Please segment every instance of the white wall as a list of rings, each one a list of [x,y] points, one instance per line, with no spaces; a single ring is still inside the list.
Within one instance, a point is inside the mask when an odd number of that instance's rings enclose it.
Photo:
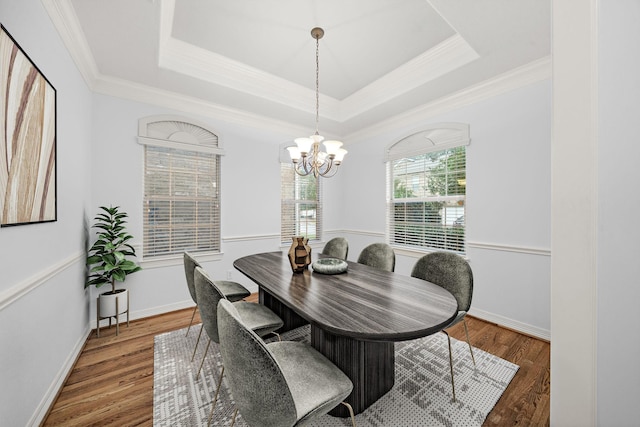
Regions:
[[[99,205],[118,205],[129,214],[129,231],[134,237],[133,243],[137,247],[143,270],[127,278],[125,285],[130,290],[130,306],[132,319],[194,305],[186,286],[181,256],[164,263],[145,263],[142,257],[141,240],[142,236],[143,158],[144,148],[137,142],[138,118],[161,114],[175,114],[208,124],[218,134],[220,143],[225,151],[221,164],[221,192],[222,259],[202,262],[215,278],[226,279],[230,273],[232,278],[244,284],[254,292],[258,287],[234,269],[232,263],[241,256],[261,251],[280,250],[280,193],[279,150],[281,143],[291,138],[286,129],[280,134],[232,125],[210,117],[196,116],[132,101],[94,94],[93,151],[91,176],[92,188],[91,205],[95,211]],[[109,174],[117,161],[117,174]],[[91,303],[91,320],[95,315],[95,306]],[[92,297],[106,289],[92,290]]]
[[[355,260],[363,247],[372,242],[385,240],[385,166],[383,162],[384,149],[398,140],[427,126],[441,122],[462,122],[470,125],[471,142],[467,150],[467,226],[468,256],[474,272],[474,294],[471,313],[541,337],[550,338],[550,178],[551,90],[550,81],[545,80],[448,113],[424,117],[423,121],[348,146],[349,153],[340,175],[341,193],[328,193],[325,206],[341,206],[343,216],[335,223],[348,234],[350,244],[349,259]],[[398,252],[396,271],[408,275],[419,254]]]
[[[640,394],[640,342],[638,338],[640,321],[636,312],[640,298],[640,264],[637,259],[640,230],[635,220],[640,209],[640,198],[637,187],[640,182],[640,169],[638,165],[640,146],[636,124],[640,115],[640,60],[636,53],[640,51],[640,29],[637,24],[640,19],[640,2],[630,0],[599,3],[598,34],[599,51],[598,64],[599,81],[598,180],[599,213],[598,220],[597,353],[597,425],[638,425],[637,405]]]
[[[89,332],[89,315],[87,295],[83,287],[85,231],[85,211],[89,188],[88,169],[91,140],[91,94],[58,36],[39,0],[23,0],[19,2],[0,1],[0,21],[57,90],[57,222],[0,228],[0,263],[2,274],[0,285],[0,417],[2,425],[17,426],[37,424],[44,415]]]

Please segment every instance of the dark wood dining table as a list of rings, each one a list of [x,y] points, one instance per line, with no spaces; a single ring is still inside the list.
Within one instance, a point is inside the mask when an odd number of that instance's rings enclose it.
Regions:
[[[352,380],[354,388],[347,400],[357,414],[363,411],[391,389],[394,385],[395,363],[394,342],[419,338],[438,332],[457,315],[457,302],[451,293],[432,283],[405,275],[380,270],[350,261],[346,272],[332,275],[317,273],[310,267],[302,273],[293,273],[286,252],[277,251],[250,255],[237,259],[233,266],[259,286],[259,301],[280,316],[284,322],[283,330],[289,330],[309,323],[311,327],[311,345],[339,367]],[[340,404],[330,414],[343,417],[349,416],[347,408]]]

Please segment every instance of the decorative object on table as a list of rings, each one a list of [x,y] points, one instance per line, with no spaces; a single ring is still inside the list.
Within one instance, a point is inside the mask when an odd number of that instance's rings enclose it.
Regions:
[[[322,258],[313,262],[312,267],[315,272],[323,274],[338,274],[346,272],[348,268],[348,263],[343,260],[335,258]]]
[[[0,169],[0,227],[57,221],[56,191],[56,90],[7,31],[4,27],[0,25],[0,113],[2,125],[0,132],[0,157],[3,161],[3,165]]]
[[[99,229],[97,239],[89,250],[86,262],[89,269],[89,275],[84,287],[94,285],[98,288],[106,284],[111,284],[111,290],[100,294],[97,300],[97,307],[96,311],[97,321],[96,329],[98,337],[100,333],[100,320],[108,318],[110,327],[112,318],[116,318],[116,335],[119,335],[119,315],[127,313],[127,326],[129,322],[129,304],[128,291],[124,289],[116,289],[116,282],[124,282],[127,275],[140,271],[141,267],[126,256],[136,257],[135,249],[128,242],[134,237],[128,233],[125,226],[127,214],[120,211],[118,206],[109,208],[101,206],[100,211],[94,219],[95,223],[91,227]]]
[[[319,114],[319,39],[324,36],[324,29],[318,27],[311,29],[311,35],[316,41],[316,130],[313,136],[295,139],[296,146],[287,147],[295,170],[299,175],[304,176],[308,175],[312,173],[316,178],[320,176],[325,177],[330,177],[336,174],[339,167],[347,151],[340,147],[344,144],[339,141],[325,141],[323,136],[320,135],[318,130]],[[320,151],[320,143],[324,141],[326,151]]]
[[[395,385],[391,390],[362,413],[356,415],[357,426],[420,426],[443,425],[480,427],[483,423],[519,369],[517,365],[474,347],[476,366],[472,361],[466,342],[452,339],[452,348],[456,362],[456,384],[460,390],[456,402],[451,401],[450,378],[441,368],[449,363],[448,344],[444,334],[436,334],[423,338],[395,343],[395,358],[403,362],[395,364]],[[155,335],[154,342],[153,427],[172,427],[178,425],[206,425],[211,406],[211,390],[215,389],[222,362],[219,346],[214,343],[198,380],[192,380],[199,365],[182,362],[190,357],[190,350],[196,340],[195,333],[185,337],[185,329]],[[211,426],[229,426],[236,406],[227,381],[223,381]],[[348,419],[325,415],[304,425],[311,427],[344,427],[350,424]],[[281,334],[282,342],[293,341],[310,342],[310,326],[307,325]],[[248,426],[241,413],[236,420],[236,427]],[[264,342],[274,341],[278,339],[268,339]]]
[[[308,244],[308,238],[301,236],[292,237],[293,242],[289,250],[288,254],[292,269],[294,273],[303,273],[311,263],[311,248]]]

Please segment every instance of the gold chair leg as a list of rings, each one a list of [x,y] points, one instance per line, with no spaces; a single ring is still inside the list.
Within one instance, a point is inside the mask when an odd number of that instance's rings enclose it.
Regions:
[[[476,364],[473,351],[470,342],[469,337],[468,330],[465,318],[463,318],[463,323],[466,336],[467,342],[468,343],[472,359],[474,366],[476,366]]]
[[[350,416],[352,423],[352,427],[356,427],[355,417],[354,412],[351,405],[348,403],[343,401],[343,402],[340,403],[342,404],[348,408],[350,415]]]
[[[456,398],[454,380],[453,361],[452,357],[451,340],[449,335],[446,331],[442,330],[442,331],[447,337],[448,341],[449,355],[450,363],[450,367],[451,381],[452,387],[453,401],[456,402]]]
[[[219,394],[219,393],[221,386],[222,379],[224,372],[224,366],[223,364],[218,380],[218,382],[214,398],[212,402],[212,406],[208,420],[208,421],[207,425],[210,426],[215,409]]]
[[[194,308],[190,322],[186,333],[185,336],[188,336],[189,332],[194,320],[197,309],[197,304]]]
[[[194,350],[192,355],[191,362],[193,362],[198,346],[202,333],[204,326],[204,324],[202,324],[197,339],[196,343],[194,347]]]
[[[204,363],[209,347],[211,343],[211,339],[209,339],[204,353],[203,356],[201,363],[196,376],[196,380],[198,379]]]
[[[238,412],[238,408],[236,408],[234,412],[234,415],[233,415],[231,427],[233,427],[235,424],[236,417]]]

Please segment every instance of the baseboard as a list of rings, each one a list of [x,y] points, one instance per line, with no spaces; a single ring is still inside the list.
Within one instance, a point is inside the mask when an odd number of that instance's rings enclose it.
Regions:
[[[175,303],[151,308],[143,310],[133,311],[130,314],[130,321],[167,313],[174,311],[181,310],[187,308],[193,308],[194,304],[192,300],[187,300]],[[97,323],[96,319],[92,319],[90,323],[91,329],[96,329]],[[126,316],[122,316],[125,322],[126,322]]]
[[[77,361],[91,332],[91,328],[87,328],[77,341],[65,362],[56,375],[53,381],[46,392],[31,418],[28,422],[26,426],[40,426],[48,415],[52,407]]]
[[[551,341],[550,330],[547,330],[540,328],[521,322],[488,312],[481,310],[472,308],[469,311],[469,315],[498,325],[499,326],[516,331],[516,332],[549,342]]]

